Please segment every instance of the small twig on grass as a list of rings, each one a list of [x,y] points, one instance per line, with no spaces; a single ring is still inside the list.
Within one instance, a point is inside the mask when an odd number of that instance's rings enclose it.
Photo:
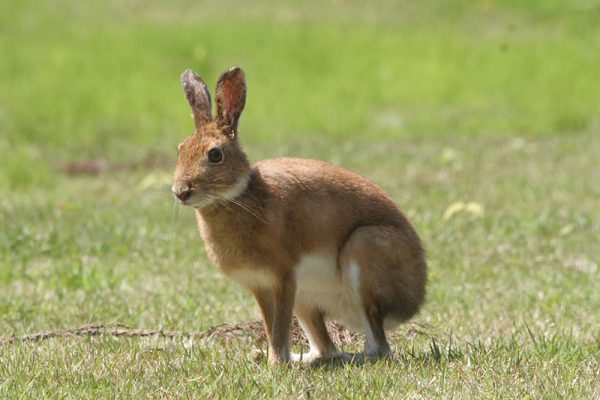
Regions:
[[[87,324],[71,328],[54,330],[39,332],[22,336],[13,335],[0,338],[0,344],[11,344],[17,342],[35,342],[57,337],[68,338],[82,336],[97,336],[104,335],[130,337],[137,337],[158,336],[170,338],[181,336],[181,332],[171,331],[166,331],[150,329],[134,329],[120,323],[111,323],[107,324]]]

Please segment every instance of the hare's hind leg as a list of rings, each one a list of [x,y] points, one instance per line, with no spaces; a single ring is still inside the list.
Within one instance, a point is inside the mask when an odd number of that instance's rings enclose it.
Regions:
[[[384,332],[384,321],[389,320],[404,321],[415,313],[422,301],[424,291],[425,269],[420,244],[413,231],[393,226],[366,226],[355,229],[341,250],[339,259],[344,285],[366,335],[365,356],[370,359],[385,357],[392,354]]]
[[[360,282],[360,274],[365,271],[356,261],[350,260],[345,269],[350,289],[356,312],[358,315],[366,337],[364,349],[364,356],[368,359],[374,359],[383,358],[391,355],[391,350],[385,335],[383,324],[384,319],[380,308],[364,295]]]

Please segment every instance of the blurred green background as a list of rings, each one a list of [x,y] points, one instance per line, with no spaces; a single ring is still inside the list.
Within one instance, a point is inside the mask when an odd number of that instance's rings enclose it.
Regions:
[[[600,313],[600,183],[600,4],[597,0],[313,1],[227,1],[91,0],[87,1],[1,0],[0,5],[0,337],[99,322],[121,322],[133,327],[199,332],[218,324],[258,319],[259,314],[251,295],[223,277],[205,256],[191,209],[178,207],[169,191],[178,143],[192,132],[193,122],[179,83],[180,72],[190,67],[204,77],[212,92],[219,73],[235,64],[244,67],[248,79],[248,98],[239,133],[251,160],[280,156],[301,156],[327,160],[356,171],[383,187],[409,216],[428,250],[429,278],[427,302],[421,314],[391,337],[395,359],[362,368],[314,371],[296,367],[271,373],[266,364],[253,365],[248,356],[252,343],[226,345],[210,342],[187,347],[176,341],[98,338],[0,346],[0,398],[199,397],[297,397],[309,390],[317,397],[353,398],[379,394],[385,398],[481,397],[500,398],[600,398]],[[345,350],[360,351],[360,342]]]
[[[153,149],[170,155],[177,141],[192,129],[178,81],[179,72],[188,67],[197,70],[212,87],[220,72],[232,65],[240,65],[247,70],[250,94],[242,126],[245,142],[273,147],[317,139],[336,142],[350,140],[374,141],[386,137],[430,137],[569,134],[600,129],[600,19],[597,2],[587,0],[503,1],[482,0],[436,1],[330,1],[281,2],[130,1],[4,1],[0,6],[0,154],[0,187],[7,189],[33,185],[52,185],[55,164],[75,158],[104,157],[114,161],[139,157]]]

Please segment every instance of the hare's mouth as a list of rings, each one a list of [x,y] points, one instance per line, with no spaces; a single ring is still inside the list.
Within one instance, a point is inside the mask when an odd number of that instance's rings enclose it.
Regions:
[[[211,196],[204,192],[191,187],[181,187],[173,186],[172,191],[173,195],[181,204],[186,206],[190,206],[194,208],[200,208],[204,207],[212,202]]]
[[[205,198],[186,204],[196,209],[200,209],[204,208],[208,206],[214,202],[214,200],[209,197],[205,197]]]
[[[203,208],[213,203],[216,199],[212,196],[207,193],[197,192],[193,192],[188,198],[184,200],[180,200],[181,204],[192,207],[192,208],[199,209]]]

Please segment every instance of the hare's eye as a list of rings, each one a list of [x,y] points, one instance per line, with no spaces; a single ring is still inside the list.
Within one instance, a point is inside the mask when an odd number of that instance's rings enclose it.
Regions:
[[[223,153],[221,149],[217,147],[210,149],[208,153],[208,161],[214,164],[217,164],[222,162],[224,157]]]

